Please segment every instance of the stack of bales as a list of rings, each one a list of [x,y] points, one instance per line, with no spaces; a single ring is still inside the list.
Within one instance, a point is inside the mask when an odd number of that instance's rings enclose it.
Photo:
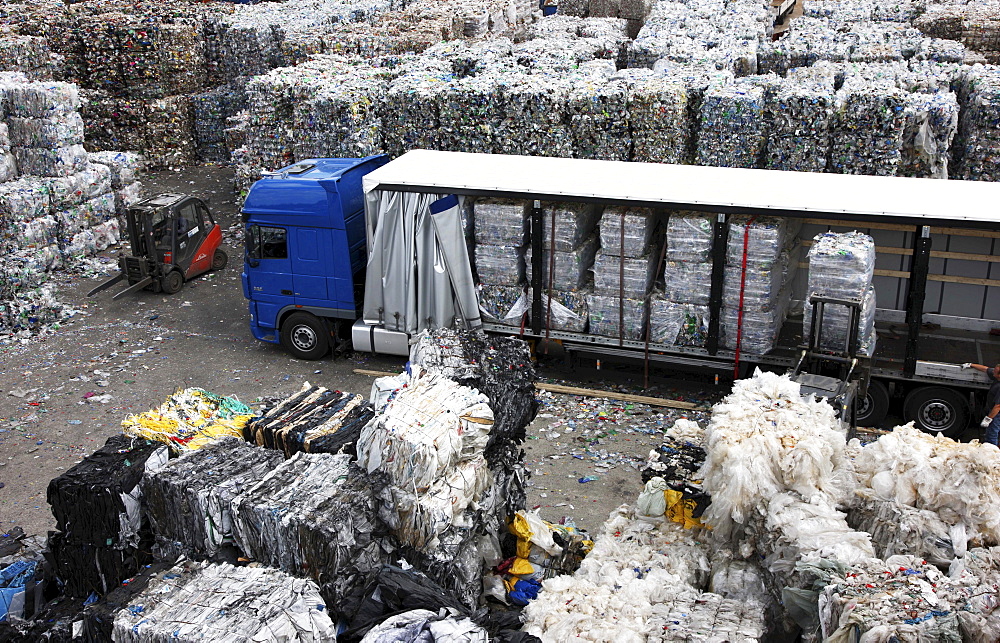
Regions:
[[[114,191],[114,201],[115,209],[119,217],[123,217],[128,209],[139,200],[142,194],[142,185],[138,178],[139,174],[144,168],[144,160],[140,154],[129,152],[101,151],[88,154],[91,163],[107,166],[110,170],[111,185]],[[121,234],[125,234],[124,228]]]
[[[875,291],[872,285],[875,260],[875,247],[872,238],[866,234],[852,232],[848,233],[824,233],[816,236],[808,253],[809,269],[803,335],[808,340],[810,334],[813,307],[810,301],[811,296],[819,296],[853,300],[861,305],[857,331],[859,353],[870,356],[874,352],[876,338],[874,328],[876,306]],[[842,351],[846,349],[849,336],[849,311],[845,306],[827,305],[824,312],[822,334],[818,343],[821,349]]]
[[[790,283],[798,263],[795,242],[797,231],[794,223],[786,219],[737,216],[730,219],[721,325],[723,344],[728,348],[756,354],[766,353],[773,348],[781,329],[790,300]]]
[[[640,332],[645,320],[641,317],[645,301],[651,289],[660,259],[660,241],[659,217],[649,208],[607,207],[602,214],[599,225],[601,248],[596,255],[594,265],[594,301],[604,307],[605,314],[616,315],[615,307],[623,305],[631,309],[635,302],[642,302],[637,319],[631,318],[632,311],[625,317],[631,338],[635,338],[633,327],[638,323]],[[603,335],[616,330],[602,321]]]
[[[545,318],[542,323],[556,329],[582,331],[589,322],[591,333],[608,334],[611,330],[604,325],[610,302],[608,297],[594,294],[590,280],[590,275],[599,245],[599,236],[594,232],[601,212],[592,204],[542,202],[542,225],[541,229],[542,247],[540,284],[545,296],[543,311]],[[529,284],[533,283],[532,251],[529,247],[525,255],[526,273]],[[598,320],[595,324],[593,315],[596,303]]]
[[[521,324],[521,314],[514,312],[515,306],[524,295],[524,255],[528,225],[526,202],[520,201],[493,199],[477,199],[473,206],[475,248],[474,252],[480,302],[480,306],[491,321],[516,325]]]
[[[69,596],[86,597],[93,593],[103,595],[134,574],[148,559],[149,531],[141,505],[142,492],[139,484],[144,476],[162,466],[170,456],[166,447],[155,442],[120,435],[111,437],[103,447],[49,483],[47,498],[56,521],[56,531],[50,532],[48,544],[55,573]]]
[[[650,341],[670,345],[704,347],[707,337],[709,318],[708,306],[711,288],[713,267],[711,253],[713,245],[715,215],[684,211],[671,213],[667,224],[666,241],[666,261],[664,271],[664,289],[662,295],[652,299],[650,315]]]

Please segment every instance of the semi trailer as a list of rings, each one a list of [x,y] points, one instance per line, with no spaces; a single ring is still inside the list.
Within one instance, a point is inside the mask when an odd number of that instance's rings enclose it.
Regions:
[[[925,430],[959,436],[976,416],[990,383],[980,372],[961,368],[962,362],[1000,364],[1000,184],[849,175],[413,150],[391,161],[384,154],[361,159],[309,159],[266,175],[252,186],[243,208],[247,247],[242,279],[255,338],[281,344],[296,357],[315,360],[338,348],[406,355],[412,338],[427,327],[458,326],[558,343],[568,359],[635,359],[674,368],[742,377],[752,368],[793,370],[799,362],[804,343],[802,314],[789,314],[773,349],[760,353],[725,346],[719,329],[725,302],[725,257],[733,217],[773,217],[794,223],[797,240],[806,252],[816,233],[860,230],[875,239],[876,344],[863,365],[865,375],[857,412],[860,425],[879,426],[891,410]],[[551,322],[551,299],[544,296],[552,267],[544,264],[546,236],[555,233],[543,218],[542,203],[591,204],[598,211],[618,206],[652,209],[659,213],[696,212],[712,216],[711,278],[705,296],[709,313],[705,341],[697,346],[678,346],[614,333],[558,330]],[[469,228],[477,199],[513,199],[524,204],[529,277],[520,325],[481,316],[476,290],[476,269]],[[793,280],[791,298],[800,304],[807,299],[805,269]],[[796,267],[808,267],[803,256]]]

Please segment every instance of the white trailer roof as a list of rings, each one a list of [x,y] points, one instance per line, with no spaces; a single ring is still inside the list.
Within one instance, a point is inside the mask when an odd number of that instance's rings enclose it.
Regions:
[[[832,174],[541,157],[501,155],[425,150],[413,150],[364,176],[364,192],[379,189],[501,196],[524,198],[592,200],[650,205],[688,206],[709,211],[764,213],[805,216],[871,216],[961,227],[1000,228],[1000,183]]]

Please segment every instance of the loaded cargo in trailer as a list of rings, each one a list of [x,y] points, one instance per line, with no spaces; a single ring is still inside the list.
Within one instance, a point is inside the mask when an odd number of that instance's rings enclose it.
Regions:
[[[349,340],[357,350],[406,355],[411,336],[427,327],[459,325],[559,342],[569,357],[638,359],[675,368],[741,375],[753,367],[792,369],[802,352],[802,308],[809,310],[807,255],[820,232],[861,230],[875,240],[870,292],[858,301],[876,319],[877,333],[861,348],[870,382],[858,412],[860,425],[879,425],[896,402],[903,417],[928,430],[960,435],[977,414],[990,382],[961,362],[1000,363],[1000,283],[994,265],[1000,261],[1000,222],[990,208],[1000,201],[1000,185],[986,183],[462,153],[416,150],[389,162],[387,157],[305,161],[268,175],[252,187],[244,207],[248,248],[243,279],[256,338],[283,344],[295,356],[314,359]]]

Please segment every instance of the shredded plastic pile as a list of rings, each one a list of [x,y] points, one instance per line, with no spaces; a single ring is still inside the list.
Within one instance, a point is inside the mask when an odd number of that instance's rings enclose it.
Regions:
[[[370,403],[360,395],[331,391],[323,387],[310,385],[307,381],[298,392],[287,398],[275,402],[247,423],[245,431],[248,438],[258,445],[283,451],[286,457],[300,451],[311,453],[355,453],[355,444],[362,429],[376,415]]]
[[[166,443],[175,453],[200,448],[223,436],[233,436],[242,438],[244,427],[254,414],[250,408],[234,398],[217,395],[199,388],[180,389],[156,409],[136,415],[130,415],[122,421],[123,430],[128,435]]]

